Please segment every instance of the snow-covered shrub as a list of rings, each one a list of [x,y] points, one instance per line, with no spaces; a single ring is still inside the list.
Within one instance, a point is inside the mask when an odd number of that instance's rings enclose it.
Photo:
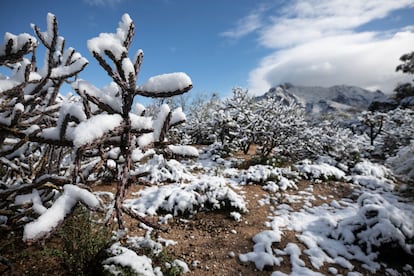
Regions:
[[[135,169],[131,171],[131,175],[143,175],[148,182],[152,184],[158,184],[180,182],[186,182],[190,181],[193,177],[186,167],[186,166],[174,159],[168,160],[162,155],[155,154],[153,157],[148,160],[143,164],[137,165]]]
[[[363,161],[356,164],[352,170],[353,175],[352,176],[352,181],[357,184],[364,186],[371,189],[382,189],[390,191],[394,189],[395,184],[392,180],[392,175],[391,171],[382,165],[373,163],[367,160],[363,160]]]
[[[343,180],[346,174],[341,170],[331,165],[324,163],[317,164],[313,164],[310,160],[302,160],[293,166],[307,179],[311,179],[332,180]]]
[[[376,151],[380,152],[384,152],[385,158],[395,155],[399,148],[409,145],[414,136],[414,110],[409,108],[401,109],[403,108],[397,108],[392,110],[387,113],[388,119],[385,123],[384,128],[384,132],[380,138],[380,144],[378,146]]]
[[[389,169],[382,165],[373,163],[368,160],[364,160],[354,165],[356,166],[352,167],[352,172],[358,175],[371,176],[373,176],[379,178],[387,178],[392,176],[391,172]]]
[[[355,216],[346,218],[339,223],[336,230],[337,238],[341,240],[346,244],[350,245],[357,244],[364,250],[367,255],[371,255],[378,256],[378,252],[383,247],[397,247],[409,254],[414,255],[414,210],[413,206],[399,201],[395,198],[387,198],[380,194],[376,194],[365,192],[358,199],[359,210]]]
[[[404,181],[414,182],[414,140],[409,145],[401,148],[400,149],[395,156],[391,157],[386,160],[386,164],[390,167],[395,175],[400,178]]]
[[[360,122],[365,126],[365,131],[369,137],[371,146],[373,146],[375,141],[378,136],[383,130],[384,123],[387,119],[387,115],[381,112],[364,111],[359,118]]]
[[[256,135],[255,130],[256,105],[254,98],[248,94],[248,90],[244,90],[240,88],[234,88],[232,96],[223,101],[224,109],[230,118],[227,119],[228,135],[232,139],[228,142],[232,142],[235,147],[247,154],[252,144],[256,142],[255,139]]]
[[[161,186],[156,186],[150,187],[138,192],[139,198],[133,199],[125,200],[125,205],[138,214],[142,216],[149,215],[155,215],[164,212],[170,213],[174,215],[185,214],[191,214],[195,213],[200,209],[210,209],[214,210],[223,209],[237,210],[243,212],[247,212],[246,203],[242,197],[228,187],[223,178],[219,177],[206,177],[199,179],[194,179],[191,183],[183,184],[178,183]]]
[[[227,177],[229,177],[237,181],[243,185],[254,183],[261,184],[265,186],[263,188],[273,192],[281,190],[283,191],[287,189],[298,189],[293,179],[298,178],[298,175],[294,172],[287,168],[276,168],[271,166],[265,165],[256,165],[252,166],[245,170],[239,170],[229,169],[224,171],[223,174]]]
[[[188,119],[185,125],[185,132],[190,136],[190,141],[194,144],[209,145],[215,142],[215,138],[213,126],[214,125],[211,121],[213,112],[219,109],[221,102],[217,95],[213,94],[210,98],[206,99],[206,97],[202,95],[198,97],[196,101],[192,103],[189,109],[188,114]]]
[[[311,153],[309,158],[313,158],[323,156],[328,156],[347,166],[352,166],[361,159],[366,147],[366,141],[365,137],[354,134],[350,129],[341,127],[335,123],[329,122],[322,122],[314,126],[308,128],[308,135],[311,137],[308,146],[308,151]]]
[[[111,223],[116,218],[120,229],[124,228],[122,216],[124,212],[131,213],[124,209],[122,202],[129,184],[139,176],[130,173],[134,165],[133,155],[134,149],[139,148],[144,151],[153,146],[162,151],[167,149],[174,154],[183,153],[187,155],[194,152],[177,145],[173,148],[166,148],[165,140],[167,131],[172,127],[185,121],[185,116],[180,107],[172,111],[167,104],[162,105],[154,119],[145,116],[145,110],[140,106],[134,106],[138,114],[132,113],[133,98],[137,95],[154,98],[163,98],[183,94],[192,88],[192,81],[186,74],[181,72],[158,75],[150,78],[143,85],[137,85],[137,79],[143,59],[143,50],[138,50],[132,59],[128,58],[135,27],[129,15],[125,14],[120,22],[116,33],[102,33],[97,37],[93,38],[88,41],[89,50],[113,81],[108,87],[101,90],[82,80],[75,82],[72,86],[82,99],[85,112],[87,119],[76,126],[73,133],[66,133],[65,137],[69,139],[73,136],[73,141],[76,151],[75,170],[73,176],[76,181],[81,181],[85,176],[80,170],[82,160],[92,157],[101,159],[95,166],[101,163],[106,163],[109,156],[117,162],[115,170],[119,172],[117,179],[117,191],[112,215],[107,223]],[[98,107],[98,111],[91,112]],[[112,66],[107,62],[111,61]]]
[[[252,124],[255,138],[255,142],[258,146],[258,151],[261,156],[267,157],[276,149],[277,153],[284,156],[287,156],[291,159],[296,160],[309,140],[309,136],[305,131],[307,124],[304,115],[304,110],[292,100],[281,100],[276,97],[269,96],[258,101],[254,113],[256,115]]]

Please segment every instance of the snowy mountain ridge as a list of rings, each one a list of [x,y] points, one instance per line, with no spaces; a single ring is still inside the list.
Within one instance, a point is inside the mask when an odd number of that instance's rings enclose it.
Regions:
[[[297,86],[287,83],[272,88],[262,96],[258,97],[258,100],[268,96],[276,96],[282,100],[286,100],[290,99],[304,107],[307,113],[313,115],[324,114],[336,112],[347,113],[352,113],[356,111],[367,110],[367,109],[373,100],[384,100],[388,98],[383,92],[379,91],[373,92],[359,87],[347,85],[337,85],[330,87],[323,87]]]

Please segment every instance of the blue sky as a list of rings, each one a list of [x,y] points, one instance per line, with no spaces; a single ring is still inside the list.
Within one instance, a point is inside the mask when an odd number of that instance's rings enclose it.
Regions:
[[[142,83],[151,76],[168,72],[184,71],[192,78],[194,87],[191,94],[217,92],[223,96],[230,94],[232,87],[239,86],[247,88],[254,94],[262,94],[272,86],[285,82],[301,85],[315,85],[328,86],[336,84],[348,84],[391,92],[398,82],[411,80],[412,76],[406,76],[394,72],[400,56],[404,53],[414,51],[414,0],[346,0],[277,1],[261,0],[88,0],[61,1],[45,0],[31,1],[17,0],[3,0],[0,12],[0,33],[10,32],[16,34],[24,32],[32,34],[30,23],[35,23],[44,31],[46,27],[46,15],[49,11],[58,17],[60,34],[66,38],[66,46],[76,48],[91,63],[80,76],[99,87],[106,85],[109,81],[104,71],[100,69],[86,47],[86,41],[102,32],[115,32],[122,15],[127,12],[135,23],[136,29],[131,56],[138,49],[143,49],[145,56],[138,83]]]

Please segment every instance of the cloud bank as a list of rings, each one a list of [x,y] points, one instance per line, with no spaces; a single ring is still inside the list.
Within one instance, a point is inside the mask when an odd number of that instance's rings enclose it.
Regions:
[[[252,32],[258,33],[258,45],[271,49],[275,49],[273,53],[263,58],[255,68],[249,74],[249,90],[255,94],[263,94],[271,87],[284,82],[290,82],[297,85],[328,86],[339,84],[355,85],[374,90],[379,89],[386,93],[391,93],[398,83],[412,80],[412,76],[407,76],[395,71],[396,66],[400,63],[399,59],[402,54],[414,51],[414,39],[413,26],[405,26],[401,29],[391,30],[384,29],[379,20],[388,18],[392,13],[401,9],[414,7],[414,0],[389,1],[385,0],[350,0],[346,1],[338,0],[311,0],[290,2],[284,6],[257,10],[239,21],[234,29],[223,33],[226,37],[239,38]],[[378,28],[371,31],[360,31],[365,24],[375,22]]]

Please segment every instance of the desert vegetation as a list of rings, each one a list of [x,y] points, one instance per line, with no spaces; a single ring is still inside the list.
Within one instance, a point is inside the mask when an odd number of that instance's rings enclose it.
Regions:
[[[46,31],[32,25],[34,35],[6,33],[0,48],[0,65],[10,71],[8,76],[0,75],[0,230],[4,238],[0,245],[0,270],[11,275],[29,273],[37,258],[48,260],[40,263],[34,272],[47,273],[53,270],[63,274],[174,275],[188,273],[239,274],[259,273],[277,275],[298,275],[388,273],[408,275],[414,271],[414,207],[413,203],[414,163],[414,103],[411,83],[397,85],[391,104],[373,103],[369,109],[346,116],[313,118],[308,116],[303,104],[279,91],[256,98],[243,88],[234,88],[230,97],[222,99],[215,96],[190,103],[179,97],[193,89],[191,78],[181,71],[152,77],[140,85],[139,72],[145,68],[143,50],[132,51],[135,26],[128,14],[123,15],[115,33],[103,33],[87,41],[89,51],[112,81],[101,89],[80,78],[89,61],[73,48],[67,48],[65,38],[60,35],[56,16],[48,13]],[[413,53],[403,55],[397,71],[413,74]],[[147,107],[137,101],[139,97],[153,98],[155,103]],[[70,84],[74,94],[63,95],[60,90],[63,84]],[[45,49],[44,63],[39,62],[38,47]],[[395,260],[389,252],[400,252],[401,259]],[[226,239],[228,249],[221,246],[220,239]],[[206,254],[201,246],[219,255]],[[185,112],[176,102],[186,106]],[[214,241],[214,246],[202,244]]]

